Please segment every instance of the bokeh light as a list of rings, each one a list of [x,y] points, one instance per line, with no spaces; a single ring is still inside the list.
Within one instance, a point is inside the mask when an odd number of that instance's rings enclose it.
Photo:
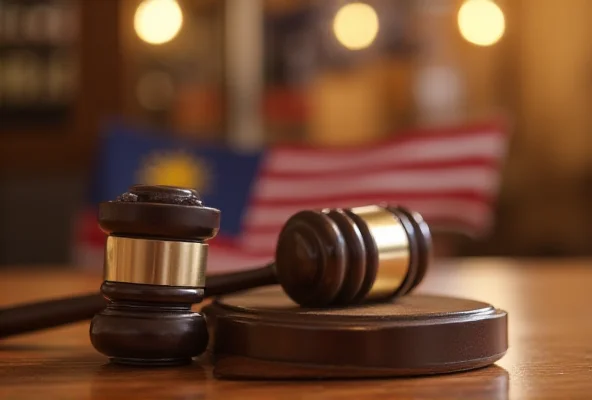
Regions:
[[[142,40],[148,43],[157,45],[166,43],[173,39],[179,32],[183,23],[183,14],[181,9],[176,0],[144,0],[137,8],[134,19],[134,27],[137,34]]]
[[[337,39],[342,45],[350,50],[360,50],[368,47],[374,42],[379,30],[379,23],[376,11],[369,5],[362,3],[350,3],[342,7],[337,13],[333,22],[333,30]]]
[[[458,25],[462,36],[469,42],[479,46],[491,46],[500,40],[504,33],[505,29],[505,20],[503,12],[498,5],[491,0],[467,0],[461,7],[458,13]]]

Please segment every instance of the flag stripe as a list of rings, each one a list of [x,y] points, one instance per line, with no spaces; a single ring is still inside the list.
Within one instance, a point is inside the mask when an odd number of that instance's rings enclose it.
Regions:
[[[362,170],[358,169],[352,170],[348,172],[348,176],[354,178],[359,175],[384,171],[386,170],[400,172],[413,171],[429,169],[449,169],[465,167],[478,167],[489,168],[496,171],[499,170],[500,164],[499,158],[494,157],[469,156],[456,159],[444,160],[426,160],[422,161],[394,160],[389,163],[369,165]],[[269,168],[261,171],[260,178],[265,179],[272,179],[295,180],[309,178],[331,178],[338,174],[342,174],[341,170],[337,171],[331,170],[325,171],[313,170],[315,171],[276,170]]]
[[[400,205],[404,205],[410,201],[428,198],[435,200],[461,200],[479,202],[488,205],[496,198],[493,195],[471,190],[430,191],[429,189],[425,191],[378,191],[374,192],[370,191],[349,196],[320,196],[313,199],[307,200],[287,198],[266,200],[268,199],[253,199],[251,209],[263,208],[268,209],[293,206],[317,209],[329,207],[336,207],[343,208],[369,204],[378,202],[381,203],[396,203]]]
[[[424,192],[466,190],[473,190],[493,194],[497,191],[498,173],[490,168],[476,167],[460,167],[462,168],[438,169],[428,169],[420,171],[397,172],[391,171],[371,172],[358,175],[356,179],[352,179],[346,174],[337,174],[331,179],[325,178],[291,179],[287,181],[282,179],[264,178],[257,182],[255,189],[254,201],[263,199],[268,200],[276,200],[289,198],[293,200],[301,200],[312,199],[327,196],[353,196],[360,193],[380,191],[391,191],[396,192],[403,191]]]
[[[435,201],[428,199],[410,202],[406,204],[407,208],[419,212],[424,218],[434,220],[443,217],[453,216],[470,224],[478,226],[488,219],[490,212],[490,208],[479,203],[460,201]],[[289,209],[282,209],[278,211],[258,214],[257,224],[253,224],[245,226],[244,231],[246,235],[251,236],[260,232],[268,232],[282,227],[288,217],[305,208],[294,207]],[[243,240],[248,239],[246,236]]]
[[[361,149],[353,151],[337,149],[329,150],[311,150],[307,152],[301,151],[276,150],[270,153],[264,163],[263,175],[272,171],[276,173],[281,172],[311,173],[334,172],[342,173],[370,167],[376,167],[395,162],[402,163],[415,163],[454,160],[465,157],[479,157],[493,159],[499,159],[505,152],[505,137],[497,132],[486,132],[482,133],[472,132],[470,134],[452,138],[441,138],[437,136],[433,136],[430,141],[418,139],[399,145],[395,143],[369,150]]]
[[[486,214],[490,212],[491,206],[489,202],[474,198],[450,197],[441,196],[435,197],[430,196],[422,197],[397,197],[382,196],[378,197],[364,197],[340,200],[336,199],[332,202],[310,200],[304,203],[296,203],[252,208],[244,224],[245,231],[250,233],[259,230],[269,229],[282,224],[293,214],[304,209],[318,209],[334,207],[339,208],[348,208],[370,204],[389,203],[403,206],[421,213],[444,214],[455,213],[466,219],[474,209]]]

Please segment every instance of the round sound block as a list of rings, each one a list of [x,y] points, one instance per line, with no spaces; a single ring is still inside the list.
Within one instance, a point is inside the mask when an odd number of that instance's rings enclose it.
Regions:
[[[418,295],[408,295],[389,303],[368,304],[345,308],[319,309],[304,309],[292,302],[277,285],[252,290],[219,298],[203,309],[212,332],[211,352],[215,376],[219,378],[255,378],[264,379],[386,377],[421,375],[447,373],[484,367],[500,359],[507,351],[507,313],[486,303],[458,298]]]

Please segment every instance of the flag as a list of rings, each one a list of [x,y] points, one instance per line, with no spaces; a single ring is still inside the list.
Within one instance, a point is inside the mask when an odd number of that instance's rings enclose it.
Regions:
[[[185,140],[171,138],[170,133],[151,134],[132,127],[120,126],[110,129],[104,137],[93,185],[90,207],[80,219],[78,244],[100,261],[104,237],[96,224],[96,209],[99,202],[114,199],[135,183],[175,185],[194,188],[201,194],[205,205],[220,209],[222,213],[220,232],[210,243],[208,268],[213,271],[234,270],[267,262],[273,258],[277,236],[286,220],[293,214],[303,209],[342,208],[381,203],[396,203],[421,213],[433,231],[459,232],[474,237],[487,234],[492,227],[494,215],[493,209],[498,193],[507,139],[503,123],[489,122],[463,126],[405,132],[382,142],[354,148],[326,148],[310,146],[274,146],[255,153],[244,154],[220,145],[201,145]]]

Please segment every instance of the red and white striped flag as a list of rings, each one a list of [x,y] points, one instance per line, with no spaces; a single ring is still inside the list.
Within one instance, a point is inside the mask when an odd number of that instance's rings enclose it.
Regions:
[[[488,123],[470,126],[410,132],[386,142],[350,149],[330,149],[314,147],[277,147],[267,154],[251,193],[240,239],[232,243],[216,240],[212,242],[209,265],[216,271],[234,269],[238,266],[252,266],[269,260],[273,257],[277,236],[286,220],[293,214],[304,209],[341,208],[388,202],[398,204],[421,213],[433,231],[461,232],[474,237],[486,234],[493,224],[493,208],[498,192],[501,165],[506,151],[507,137],[503,124]]]

